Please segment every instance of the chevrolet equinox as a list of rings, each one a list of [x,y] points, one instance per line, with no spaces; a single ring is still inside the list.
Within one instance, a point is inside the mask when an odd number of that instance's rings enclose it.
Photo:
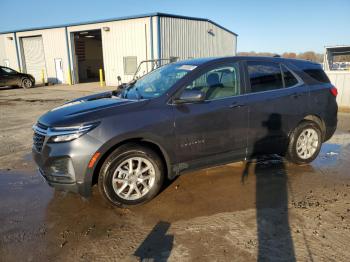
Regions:
[[[319,153],[322,143],[329,139],[335,131],[337,123],[337,105],[336,100],[337,90],[331,83],[319,64],[308,61],[278,58],[258,57],[224,57],[186,60],[165,65],[115,91],[101,93],[79,98],[55,108],[41,116],[34,126],[33,149],[33,156],[41,174],[51,186],[63,190],[76,192],[86,197],[90,195],[92,185],[97,183],[100,191],[106,200],[117,206],[140,204],[152,199],[160,190],[165,179],[172,179],[184,172],[251,158],[261,154],[278,154],[297,164],[305,164],[314,160]]]

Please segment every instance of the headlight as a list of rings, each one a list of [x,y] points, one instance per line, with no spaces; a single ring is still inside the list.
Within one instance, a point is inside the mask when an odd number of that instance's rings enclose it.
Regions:
[[[49,128],[48,133],[49,138],[48,142],[55,142],[53,143],[62,142],[66,142],[71,141],[87,133],[96,127],[100,123],[91,123],[93,124],[88,124],[79,126],[63,127],[55,127]]]

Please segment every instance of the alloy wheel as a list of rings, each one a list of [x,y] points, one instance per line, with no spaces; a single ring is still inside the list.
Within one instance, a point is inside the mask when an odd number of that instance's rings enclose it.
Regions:
[[[132,157],[125,160],[117,166],[113,174],[112,179],[112,185],[115,192],[120,198],[127,200],[135,200],[139,199],[145,195],[150,191],[154,184],[155,180],[155,169],[153,165],[150,161],[143,157]]]
[[[312,157],[314,155],[317,150],[319,143],[319,136],[315,129],[310,128],[306,128],[308,129],[303,130],[297,139],[296,148],[297,155],[302,159],[308,159]]]

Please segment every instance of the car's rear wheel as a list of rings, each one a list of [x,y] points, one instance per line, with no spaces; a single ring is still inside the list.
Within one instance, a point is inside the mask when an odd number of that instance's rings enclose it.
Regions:
[[[320,129],[318,125],[311,121],[304,121],[298,125],[290,136],[290,140],[287,153],[287,159],[294,163],[299,164],[306,164],[312,162],[318,155],[320,151],[322,143],[322,134]]]
[[[33,81],[28,78],[24,78],[23,80],[22,78],[22,82],[21,86],[26,89],[33,87]]]
[[[118,148],[108,156],[101,168],[98,185],[101,193],[106,200],[113,204],[118,206],[129,205],[134,205],[144,203],[152,199],[159,191],[162,185],[164,179],[163,168],[163,164],[159,156],[154,151],[136,144],[127,144]]]

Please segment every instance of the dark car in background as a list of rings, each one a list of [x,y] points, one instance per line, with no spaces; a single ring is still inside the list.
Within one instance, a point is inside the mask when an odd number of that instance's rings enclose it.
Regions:
[[[17,86],[25,88],[30,88],[34,86],[35,84],[35,80],[33,76],[32,75],[18,72],[8,67],[0,66],[0,87],[7,86]]]
[[[305,164],[315,160],[323,143],[334,134],[337,124],[337,105],[336,100],[337,90],[330,82],[320,65],[307,61],[265,57],[226,57],[188,60],[165,65],[126,86],[121,90],[83,97],[51,110],[39,118],[38,122],[33,126],[34,132],[33,157],[39,167],[40,172],[52,187],[77,192],[84,196],[89,196],[93,185],[97,182],[101,194],[114,205],[130,205],[143,203],[153,198],[159,191],[165,179],[172,179],[184,172],[246,159],[250,159],[262,154],[278,154],[297,164]]]

